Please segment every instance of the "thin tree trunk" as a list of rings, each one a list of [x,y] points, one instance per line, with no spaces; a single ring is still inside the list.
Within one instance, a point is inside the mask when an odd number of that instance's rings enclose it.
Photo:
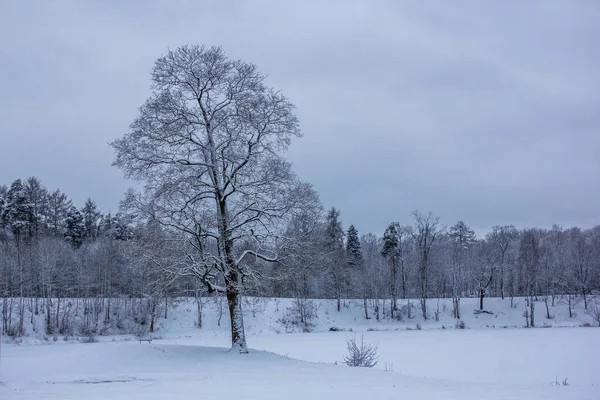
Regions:
[[[551,317],[549,311],[549,299],[547,294],[544,299],[544,301],[546,309],[546,317],[547,319],[551,319]]]
[[[397,274],[397,263],[396,258],[397,257],[393,256],[391,262],[392,271],[391,275],[391,318],[394,319],[397,302],[396,300],[397,298],[396,288]]]
[[[533,298],[533,296],[530,300],[529,304],[530,306],[530,326],[533,327],[535,326],[534,322],[534,318],[535,302]]]
[[[167,319],[168,305],[168,295],[165,295],[165,305],[164,318]]]
[[[485,289],[481,288],[483,289],[480,289],[479,298],[479,309],[482,310],[483,310],[483,302],[485,294]]]

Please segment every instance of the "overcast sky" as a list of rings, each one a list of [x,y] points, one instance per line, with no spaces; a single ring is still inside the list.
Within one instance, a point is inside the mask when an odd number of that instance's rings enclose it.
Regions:
[[[186,44],[222,45],[230,57],[256,63],[269,77],[267,84],[281,90],[296,106],[304,137],[292,144],[289,155],[300,177],[314,184],[325,206],[340,208],[345,228],[353,222],[362,234],[368,231],[381,234],[390,221],[411,222],[410,210],[435,211],[448,226],[461,218],[481,235],[497,224],[514,224],[520,227],[562,225],[587,227],[600,223],[600,2],[595,0],[551,1],[311,1],[77,1],[3,1],[0,7],[0,183],[8,184],[18,177],[38,176],[47,187],[64,191],[80,206],[89,195],[104,211],[115,210],[124,191],[131,185],[112,164],[114,152],[106,143],[124,134],[149,92],[149,76],[154,60],[171,48]]]

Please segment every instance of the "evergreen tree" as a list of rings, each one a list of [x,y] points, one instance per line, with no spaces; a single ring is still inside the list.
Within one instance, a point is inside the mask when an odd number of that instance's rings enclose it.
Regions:
[[[45,211],[46,215],[45,219],[50,233],[53,236],[57,237],[64,236],[65,234],[66,221],[68,213],[72,206],[72,203],[65,194],[58,189],[48,194],[47,206]]]
[[[68,242],[75,248],[79,248],[83,241],[84,232],[83,217],[79,210],[73,205],[68,211],[65,223],[65,232],[64,236],[67,242]]]
[[[387,259],[390,266],[391,277],[390,280],[391,310],[391,317],[394,318],[397,307],[397,277],[399,256],[398,252],[399,246],[398,231],[399,223],[391,223],[383,234],[383,244],[381,252],[381,255]]]
[[[117,240],[125,241],[129,240],[133,238],[133,224],[134,216],[130,214],[120,212],[116,214],[113,220],[112,231],[112,237]]]
[[[332,206],[327,215],[324,234],[324,251],[326,255],[326,261],[328,269],[328,273],[330,278],[330,285],[334,296],[337,300],[337,310],[341,311],[341,299],[347,288],[349,281],[349,276],[347,268],[345,268],[346,260],[344,248],[344,233],[340,219],[339,221],[340,212]]]
[[[109,213],[101,217],[98,228],[99,236],[112,235],[113,235],[113,229],[115,225],[115,218],[109,210]]]
[[[2,222],[19,238],[29,227],[33,219],[32,208],[29,199],[22,183],[21,179],[17,179],[12,183],[10,188],[7,193],[5,198],[2,216]]]
[[[363,264],[363,258],[361,246],[359,237],[358,232],[354,225],[350,225],[347,234],[346,252],[346,256],[348,261],[348,265],[353,268],[361,268]]]
[[[45,220],[44,216],[46,212],[48,194],[47,189],[43,186],[38,178],[34,177],[29,177],[24,184],[24,189],[29,200],[31,216],[28,226],[28,236],[37,238],[45,232]]]
[[[84,229],[83,234],[84,239],[91,241],[95,240],[98,236],[99,230],[99,224],[102,218],[102,216],[95,203],[95,202],[88,198],[85,203],[81,210],[81,212],[83,219],[83,225]]]

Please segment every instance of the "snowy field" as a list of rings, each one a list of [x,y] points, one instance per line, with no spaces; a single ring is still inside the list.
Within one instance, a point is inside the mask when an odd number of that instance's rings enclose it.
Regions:
[[[141,343],[130,336],[99,337],[97,343],[81,343],[70,341],[24,341],[20,344],[3,342],[0,369],[0,399],[186,399],[235,397],[242,399],[366,399],[600,399],[600,374],[597,369],[600,356],[600,329],[576,327],[585,318],[580,309],[576,320],[563,319],[563,310],[554,308],[555,318],[547,322],[554,328],[521,329],[517,310],[513,316],[505,301],[489,299],[489,308],[495,314],[475,316],[469,301],[463,306],[467,329],[456,329],[445,324],[450,320],[445,313],[439,322],[414,320],[379,322],[361,319],[358,304],[351,303],[338,314],[332,303],[321,302],[314,333],[279,333],[278,313],[286,310],[285,300],[270,302],[256,308],[254,317],[247,308],[248,345],[253,349],[249,355],[229,354],[226,317],[218,327],[212,310],[207,306],[204,326],[201,330],[193,326],[194,313],[191,305],[181,304],[172,311],[151,343]],[[379,364],[372,369],[352,368],[341,364],[345,353],[346,338],[360,334],[369,342],[379,346]],[[335,325],[347,331],[329,332],[326,327]],[[544,323],[542,305],[539,325]],[[415,329],[417,322],[423,330]]]
[[[382,399],[598,399],[600,395],[600,376],[596,367],[600,354],[600,334],[596,328],[565,328],[561,329],[503,330],[365,332],[366,340],[379,343],[380,363],[375,369],[353,368],[332,363],[343,358],[346,332],[279,335],[266,334],[248,337],[252,347],[284,354],[288,357],[257,350],[248,355],[228,353],[226,338],[220,335],[197,336],[192,338],[156,340],[149,344],[136,342],[62,343],[47,345],[4,345],[2,351],[2,383],[0,390],[0,399],[184,399],[237,397],[247,399],[305,399],[316,398],[363,399],[367,397]],[[567,377],[569,386],[554,386],[555,378],[561,383]]]

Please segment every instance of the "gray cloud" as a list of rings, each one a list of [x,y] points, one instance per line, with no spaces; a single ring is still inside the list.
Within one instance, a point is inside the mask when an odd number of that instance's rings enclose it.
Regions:
[[[600,25],[600,5],[596,2],[558,2],[538,1],[511,3],[493,1],[419,2],[364,2],[184,1],[87,2],[77,1],[7,3],[0,14],[0,136],[0,182],[7,183],[18,177],[37,175],[48,187],[59,187],[80,204],[90,195],[103,209],[116,208],[123,191],[130,185],[111,164],[114,154],[106,143],[123,134],[149,92],[149,72],[155,59],[169,49],[187,43],[222,44],[230,56],[254,62],[269,75],[269,84],[280,89],[296,104],[305,137],[293,144],[289,154],[302,178],[314,183],[326,206],[340,207],[345,224],[355,223],[361,232],[381,232],[392,219],[409,223],[411,209],[434,210],[448,225],[462,218],[482,233],[495,224],[513,223],[519,226],[579,225],[586,226],[600,223],[595,203],[600,194],[600,111]]]

